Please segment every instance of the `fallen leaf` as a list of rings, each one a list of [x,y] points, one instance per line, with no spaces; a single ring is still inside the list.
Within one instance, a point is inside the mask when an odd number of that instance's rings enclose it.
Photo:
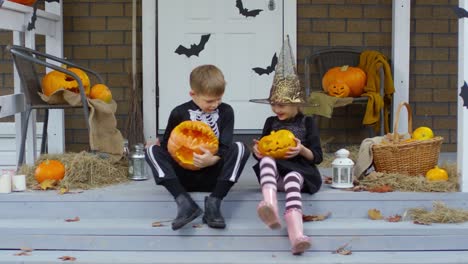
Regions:
[[[346,244],[338,248],[338,249],[331,253],[335,254],[346,255],[351,255],[352,253],[353,252],[349,249],[348,248],[349,243],[346,243]]]
[[[318,221],[322,221],[328,218],[331,214],[331,212],[328,212],[324,215],[303,215],[303,217],[302,217],[304,222]]]
[[[63,261],[75,261],[76,259],[75,257],[69,256],[64,256],[57,258],[60,259]]]
[[[330,176],[326,176],[325,178],[324,176],[323,183],[326,184],[332,184],[332,177]]]
[[[48,180],[44,180],[40,185],[40,188],[41,190],[56,189],[56,187],[58,183],[58,181],[56,180],[46,179]]]
[[[76,222],[80,221],[80,219],[77,215],[77,217],[70,219],[65,219],[65,222]]]
[[[195,224],[191,226],[194,228],[202,228],[203,226],[203,224]]]
[[[393,190],[391,186],[385,185],[381,185],[383,186],[380,186],[369,189],[367,190],[370,192],[382,193],[389,192],[393,192]]]
[[[359,186],[354,186],[352,189],[352,191],[356,192],[367,191],[367,188],[365,186],[357,185]]]
[[[30,252],[22,251],[21,252],[15,253],[14,256],[31,256],[31,253]]]
[[[393,215],[395,216],[391,216],[384,219],[388,222],[400,222],[402,220],[402,216],[398,215]]]
[[[152,225],[152,227],[160,227],[165,226],[160,222],[153,222]]]
[[[60,189],[58,193],[62,195],[69,192],[69,191],[68,187],[64,187],[60,188]]]
[[[20,248],[21,251],[27,252],[31,252],[34,250],[32,248],[24,247],[25,248]]]
[[[377,209],[369,209],[368,212],[368,217],[373,220],[379,220],[383,218],[381,212]]]
[[[414,224],[423,225],[431,225],[431,223],[427,222],[415,221],[417,220],[413,221]]]

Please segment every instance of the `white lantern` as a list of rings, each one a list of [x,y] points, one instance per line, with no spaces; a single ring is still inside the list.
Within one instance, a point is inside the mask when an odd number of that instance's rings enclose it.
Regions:
[[[339,149],[335,154],[336,158],[332,163],[333,174],[331,187],[336,188],[353,188],[353,176],[352,174],[354,163],[351,159],[348,158],[350,153],[347,149]]]

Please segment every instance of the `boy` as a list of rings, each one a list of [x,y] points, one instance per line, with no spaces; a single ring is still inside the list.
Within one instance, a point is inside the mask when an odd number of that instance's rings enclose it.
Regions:
[[[200,192],[212,192],[209,196],[205,197],[205,212],[202,221],[212,228],[225,228],[226,224],[220,210],[221,201],[237,181],[248,159],[250,152],[243,143],[237,142],[233,144],[234,113],[231,106],[221,102],[225,89],[226,84],[222,72],[215,65],[202,65],[194,69],[190,75],[190,94],[192,100],[180,105],[173,109],[170,115],[163,139],[160,145],[152,145],[146,149],[146,159],[152,170],[156,183],[165,187],[174,196],[177,206],[177,215],[172,224],[172,229],[177,230],[201,215],[202,211],[187,192],[195,191]],[[186,120],[202,121],[211,126],[219,141],[219,151],[214,155],[204,150],[203,154],[194,154],[194,165],[202,169],[195,171],[187,170],[179,166],[167,151],[167,145],[171,132],[177,125]]]

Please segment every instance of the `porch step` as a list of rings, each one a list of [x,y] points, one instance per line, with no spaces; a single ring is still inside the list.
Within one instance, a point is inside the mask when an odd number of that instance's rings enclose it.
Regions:
[[[29,248],[41,250],[130,251],[180,251],[182,244],[185,251],[212,251],[216,250],[225,251],[289,251],[290,247],[285,227],[279,230],[271,230],[265,227],[259,220],[240,218],[228,219],[228,227],[224,230],[214,229],[202,224],[200,218],[178,231],[173,231],[170,227],[170,223],[163,222],[161,227],[151,227],[153,219],[90,219],[82,218],[77,222],[66,222],[62,220],[34,219],[0,220],[0,249]],[[406,251],[429,250],[468,250],[468,223],[458,224],[448,224],[418,225],[410,221],[392,223],[381,220],[375,221],[363,218],[331,218],[324,221],[304,223],[304,233],[312,238],[313,244],[311,251],[333,251],[346,244],[354,251]]]
[[[186,251],[182,254],[176,254],[173,252],[153,252],[131,251],[120,252],[106,251],[94,251],[90,252],[78,251],[33,251],[30,256],[13,256],[20,251],[5,250],[0,252],[0,264],[21,264],[25,263],[36,264],[44,264],[67,263],[58,258],[65,256],[71,256],[76,258],[76,261],[70,263],[95,264],[121,264],[125,263],[138,264],[227,264],[249,264],[253,263],[268,264],[289,264],[293,263],[302,264],[330,264],[334,263],[347,264],[452,264],[466,263],[468,257],[468,252],[459,252],[455,251],[445,252],[436,251],[380,252],[354,252],[350,255],[344,255],[334,254],[330,252],[307,252],[300,256],[294,256],[287,252],[263,251],[265,252],[190,252]]]

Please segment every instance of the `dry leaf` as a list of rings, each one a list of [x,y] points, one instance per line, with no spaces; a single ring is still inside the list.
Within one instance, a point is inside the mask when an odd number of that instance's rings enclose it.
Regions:
[[[379,220],[383,218],[381,212],[377,209],[369,209],[368,212],[368,217],[373,220]]]
[[[382,186],[375,187],[367,190],[370,192],[375,192],[379,193],[392,192],[393,190],[391,186],[386,185],[382,185]]]
[[[328,212],[324,215],[303,215],[303,217],[302,217],[304,222],[317,221],[322,221],[328,218],[331,214],[331,212]]]
[[[75,257],[69,256],[64,256],[57,258],[60,259],[63,261],[75,261],[76,259]]]
[[[22,251],[21,252],[15,253],[14,256],[31,256],[31,253],[30,252]]]
[[[414,224],[423,225],[431,225],[431,223],[429,223],[418,221],[413,221]]]
[[[24,247],[19,249],[22,251],[27,252],[31,252],[34,250],[32,248]]]
[[[80,219],[77,215],[77,217],[70,219],[65,219],[65,222],[76,222],[80,221]]]
[[[69,191],[68,187],[64,187],[60,188],[60,189],[58,193],[62,195],[69,192]]]
[[[160,222],[153,222],[152,225],[152,227],[160,227],[165,226]]]
[[[400,222],[402,220],[402,216],[398,215],[393,215],[395,216],[391,216],[384,219],[388,222]]]
[[[351,255],[352,253],[353,252],[349,249],[348,248],[349,243],[346,243],[346,244],[340,247],[332,253],[334,254],[347,255]]]
[[[44,180],[40,185],[40,188],[41,190],[56,189],[56,187],[58,183],[58,181],[56,180],[46,179],[48,180]]]
[[[332,184],[332,177],[328,176],[326,176],[325,178],[324,176],[323,183],[326,184]]]
[[[367,191],[367,188],[365,186],[357,185],[359,186],[354,186],[352,189],[352,191],[356,192]]]
[[[195,224],[191,226],[194,228],[202,228],[203,226],[203,224]]]

